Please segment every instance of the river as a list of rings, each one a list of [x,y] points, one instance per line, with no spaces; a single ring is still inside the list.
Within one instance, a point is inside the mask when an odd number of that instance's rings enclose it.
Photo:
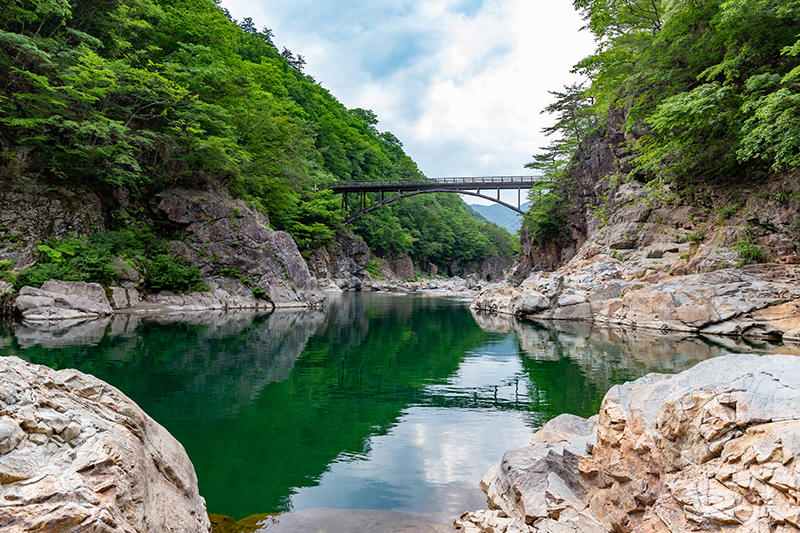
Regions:
[[[564,411],[586,417],[596,412],[604,394],[611,386],[653,372],[677,372],[709,357],[732,352],[773,352],[781,345],[630,330],[601,329],[578,323],[537,324],[504,317],[472,315],[466,301],[350,292],[332,298],[324,310],[280,311],[270,314],[198,314],[182,316],[120,317],[55,330],[24,324],[5,324],[0,332],[0,355],[14,355],[58,369],[71,367],[92,374],[121,389],[182,442],[193,463],[210,513],[246,520],[237,526],[216,516],[220,531],[251,530],[306,531],[325,523],[329,531],[414,530],[442,531],[462,511],[485,506],[477,481],[506,449],[526,445],[536,428]]]

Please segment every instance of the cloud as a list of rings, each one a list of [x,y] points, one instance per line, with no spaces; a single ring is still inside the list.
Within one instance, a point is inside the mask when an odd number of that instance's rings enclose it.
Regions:
[[[591,35],[578,31],[583,24],[569,0],[261,0],[255,2],[240,0],[221,0],[236,19],[251,15],[258,26],[269,26],[276,34],[275,42],[305,56],[308,72],[348,107],[370,108],[378,114],[381,129],[392,131],[428,176],[520,174],[532,153],[548,142],[539,131],[551,121],[540,112],[551,100],[548,92],[576,80],[569,71],[572,65],[593,50]]]

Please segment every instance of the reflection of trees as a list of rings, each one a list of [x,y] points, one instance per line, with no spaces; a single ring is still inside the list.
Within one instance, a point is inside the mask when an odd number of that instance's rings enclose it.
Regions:
[[[25,359],[55,368],[77,368],[115,385],[132,398],[149,414],[167,426],[170,419],[181,417],[214,419],[248,404],[267,383],[286,379],[306,342],[322,322],[323,314],[318,311],[279,311],[269,316],[253,313],[203,313],[141,317],[115,316],[103,336],[90,345],[68,345],[54,350],[67,338],[79,339],[84,337],[64,332],[61,328],[33,330],[24,326],[15,326],[18,349],[23,341],[31,347],[16,353]],[[95,323],[84,323],[77,326],[79,332]]]
[[[443,382],[456,371],[466,352],[485,343],[487,337],[463,306],[431,299],[350,294],[330,300],[327,311],[280,311],[268,316],[243,314],[187,315],[177,322],[168,317],[115,317],[94,344],[51,348],[53,337],[44,332],[26,337],[26,350],[16,341],[0,351],[56,368],[72,367],[91,373],[123,390],[175,436],[184,445],[197,470],[201,489],[210,509],[238,517],[282,509],[290,499],[292,487],[313,486],[332,461],[341,455],[357,456],[368,452],[369,437],[387,431],[409,405],[422,401],[425,385]]]
[[[309,341],[287,380],[265,386],[256,401],[226,421],[208,429],[222,436],[218,442],[198,447],[198,453],[189,453],[203,475],[200,492],[208,499],[210,509],[239,517],[254,513],[285,508],[291,495],[290,488],[314,485],[330,463],[340,456],[359,456],[368,452],[369,437],[388,431],[407,407],[419,401],[427,384],[443,382],[456,371],[466,352],[483,344],[488,334],[477,328],[465,308],[426,299],[374,297],[355,294],[331,303],[325,323]],[[239,487],[252,487],[252,492],[242,494]],[[218,460],[219,450],[225,450],[225,461]]]
[[[548,418],[564,412],[587,416],[596,412],[603,397],[611,386],[640,377],[650,372],[677,373],[705,359],[733,352],[759,353],[782,349],[780,343],[755,343],[741,339],[693,335],[676,332],[662,333],[658,331],[600,327],[584,322],[561,321],[543,322],[520,320],[513,317],[473,312],[474,318],[483,329],[495,332],[514,332],[524,355],[523,364],[533,383],[531,387],[532,409],[543,412]]]

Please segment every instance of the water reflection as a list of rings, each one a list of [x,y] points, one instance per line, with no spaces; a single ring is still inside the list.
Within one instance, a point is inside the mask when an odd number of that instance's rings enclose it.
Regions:
[[[0,355],[15,355],[56,368],[74,367],[93,374],[123,390],[182,442],[194,464],[209,511],[236,517],[292,510],[298,513],[268,520],[280,531],[303,531],[297,524],[350,523],[356,515],[381,522],[389,519],[378,511],[391,509],[396,523],[444,524],[463,510],[481,506],[482,496],[475,483],[506,449],[526,444],[535,428],[557,414],[568,412],[584,416],[593,415],[609,386],[653,372],[677,372],[706,358],[734,351],[791,351],[780,344],[751,345],[734,340],[630,330],[596,328],[581,323],[534,323],[497,315],[471,314],[464,302],[404,296],[345,294],[330,301],[325,311],[281,311],[270,315],[210,313],[148,317],[130,316],[66,325],[9,324],[0,333]],[[363,510],[343,517],[335,509]],[[264,518],[249,520],[251,531]]]

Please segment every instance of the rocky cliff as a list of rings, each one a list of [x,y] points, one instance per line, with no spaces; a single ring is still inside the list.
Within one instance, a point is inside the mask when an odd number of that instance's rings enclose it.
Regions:
[[[327,280],[342,289],[360,289],[367,274],[367,267],[370,261],[370,249],[361,237],[356,236],[348,230],[343,230],[337,236],[335,244],[319,248],[312,253],[308,260],[309,267],[314,276],[321,280]]]
[[[534,242],[527,233],[522,236],[523,251],[507,282],[488,288],[475,299],[474,308],[538,318],[585,320],[608,324],[722,334],[800,339],[800,176],[743,176],[738,181],[719,183],[709,179],[646,185],[635,172],[621,132],[621,117],[611,114],[607,128],[591,137],[579,150],[562,191],[570,207],[566,233],[557,238],[544,238]]]
[[[226,275],[257,291],[276,306],[288,306],[319,302],[322,298],[316,291],[316,283],[294,241],[287,233],[270,229],[266,216],[249,208],[244,202],[232,198],[223,190],[196,190],[174,189],[160,193],[152,199],[153,212],[164,222],[179,231],[180,239],[172,242],[173,252],[184,256],[207,277]]]
[[[787,532],[800,530],[800,360],[795,356],[730,355],[705,361],[677,375],[654,374],[608,390],[598,415],[587,420],[573,415],[556,416],[536,433],[530,446],[507,452],[501,463],[491,470],[481,483],[491,509],[464,514],[455,524],[463,531],[502,533],[564,533],[717,531],[722,532]]]
[[[143,283],[141,267],[118,258],[121,287],[107,287],[108,303],[104,294],[94,299],[105,309],[89,308],[62,292],[26,288],[23,308],[17,307],[18,312],[51,319],[74,318],[78,315],[101,316],[115,310],[134,308],[144,311],[191,309],[196,310],[289,307],[316,305],[323,300],[317,284],[292,238],[287,234],[270,228],[268,219],[239,200],[234,199],[223,189],[212,183],[202,190],[168,189],[136,202],[121,192],[100,194],[84,187],[72,188],[31,180],[9,180],[0,183],[0,261],[10,261],[10,267],[18,271],[35,263],[40,252],[36,249],[45,239],[87,236],[130,220],[143,221],[169,240],[172,255],[186,258],[188,265],[199,268],[208,290],[190,294],[149,294]],[[10,313],[12,286],[0,277],[0,312]],[[52,306],[54,313],[44,309],[49,300],[61,302]]]
[[[164,429],[117,389],[93,377],[74,370],[55,371],[11,357],[0,358],[0,494],[0,529],[7,531],[164,531],[192,533],[211,531],[204,500],[199,495],[194,469],[182,446]]]

